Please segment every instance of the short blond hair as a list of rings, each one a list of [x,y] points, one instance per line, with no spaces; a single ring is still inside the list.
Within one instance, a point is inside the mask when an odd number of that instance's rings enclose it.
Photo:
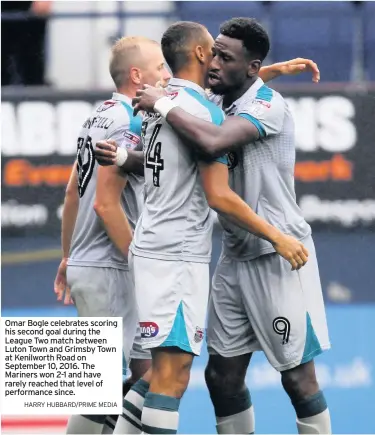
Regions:
[[[123,85],[126,78],[127,77],[132,66],[139,66],[143,59],[140,55],[141,51],[141,46],[145,44],[152,44],[159,45],[156,41],[140,36],[130,36],[128,37],[123,37],[116,41],[112,48],[109,69],[111,76],[117,88]]]

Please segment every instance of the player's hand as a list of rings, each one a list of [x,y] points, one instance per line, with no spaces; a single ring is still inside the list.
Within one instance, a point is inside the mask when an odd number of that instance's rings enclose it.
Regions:
[[[320,80],[320,72],[317,64],[310,59],[298,58],[294,59],[276,64],[278,67],[281,75],[295,75],[299,74],[303,72],[308,72],[312,73],[312,81],[317,84]]]
[[[149,112],[154,112],[154,106],[157,100],[167,95],[166,91],[161,87],[155,88],[157,87],[152,87],[148,85],[144,85],[143,89],[137,90],[136,95],[132,100],[132,104],[134,108],[134,115],[136,115],[139,111],[143,110]]]
[[[67,259],[63,258],[59,266],[54,283],[54,291],[57,297],[57,301],[63,301],[64,305],[68,305],[73,304],[71,297],[70,288],[67,284],[66,272],[67,270]],[[64,295],[65,292],[65,297]]]
[[[107,166],[114,165],[116,160],[116,152],[118,147],[117,143],[113,140],[109,139],[110,140],[102,140],[97,142],[95,148],[94,154],[96,159],[101,166]]]
[[[33,1],[30,8],[30,11],[34,14],[38,16],[44,17],[48,16],[51,12],[52,8],[52,2],[50,1]]]
[[[274,247],[277,253],[285,259],[291,264],[293,270],[298,270],[305,265],[308,260],[308,251],[301,242],[297,240],[293,237],[282,233],[273,244]]]

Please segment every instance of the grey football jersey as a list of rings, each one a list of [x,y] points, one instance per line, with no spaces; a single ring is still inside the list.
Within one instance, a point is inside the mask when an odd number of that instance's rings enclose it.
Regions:
[[[260,136],[259,140],[238,149],[228,155],[230,174],[229,178],[231,187],[256,213],[278,229],[301,240],[311,233],[311,228],[305,220],[299,207],[296,202],[294,183],[295,151],[294,122],[287,104],[280,94],[264,85],[263,81],[259,78],[248,91],[225,110],[227,116],[236,115],[244,117],[254,124],[259,131]],[[253,235],[234,225],[223,217],[218,217],[224,229],[223,240],[224,253],[238,260],[248,260],[270,252],[275,252],[273,246],[268,242]],[[210,100],[221,106],[222,98],[211,95]]]
[[[128,269],[127,261],[110,240],[100,219],[96,214],[93,208],[96,194],[96,186],[98,165],[94,157],[94,148],[97,141],[105,139],[114,139],[119,146],[134,149],[140,142],[142,118],[138,116],[134,117],[131,99],[121,94],[114,93],[111,100],[106,101],[98,107],[83,125],[78,139],[77,152],[78,188],[80,197],[78,214],[72,240],[68,265],[107,267],[123,269]],[[143,178],[129,173],[127,184],[122,194],[121,202],[130,224],[134,231],[143,203]]]
[[[163,118],[157,114],[145,114],[142,129],[142,137],[145,149],[145,201],[144,208],[136,228],[131,250],[135,255],[166,260],[179,260],[205,263],[209,262],[211,257],[213,217],[208,205],[201,183],[198,171],[198,161],[191,148],[186,146]],[[184,110],[200,118],[220,125],[224,119],[224,114],[221,109],[207,100],[204,90],[196,84],[185,80],[177,79],[171,79],[167,91]],[[217,159],[226,164],[226,158]]]

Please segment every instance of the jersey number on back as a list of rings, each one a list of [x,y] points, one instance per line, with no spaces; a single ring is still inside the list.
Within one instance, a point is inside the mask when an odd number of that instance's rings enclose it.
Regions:
[[[82,197],[85,192],[92,175],[94,168],[95,164],[95,160],[91,137],[87,136],[86,138],[78,137],[77,148],[77,162],[78,182],[78,186],[79,196]]]
[[[151,136],[146,152],[146,168],[153,169],[153,185],[156,187],[160,187],[160,173],[164,168],[164,161],[161,156],[161,152],[162,146],[161,142],[156,142],[159,133],[162,126],[161,124],[156,124]],[[145,132],[147,128],[147,123],[144,123],[142,127],[143,127],[143,132]]]

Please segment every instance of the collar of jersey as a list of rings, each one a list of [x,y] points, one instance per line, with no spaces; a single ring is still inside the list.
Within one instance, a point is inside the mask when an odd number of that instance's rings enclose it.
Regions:
[[[206,98],[206,94],[203,88],[201,87],[197,84],[193,82],[186,80],[177,78],[173,78],[169,80],[168,86],[184,88],[186,87],[192,89],[197,92],[202,96]]]
[[[112,95],[112,100],[125,102],[127,104],[131,107],[132,107],[132,99],[126,95],[115,92]]]
[[[251,97],[255,97],[255,96],[257,92],[264,84],[263,80],[259,77],[254,83],[240,98],[233,102],[231,106],[226,109],[225,108],[225,113],[229,113],[233,111],[235,107],[239,106],[242,102],[251,98]]]

